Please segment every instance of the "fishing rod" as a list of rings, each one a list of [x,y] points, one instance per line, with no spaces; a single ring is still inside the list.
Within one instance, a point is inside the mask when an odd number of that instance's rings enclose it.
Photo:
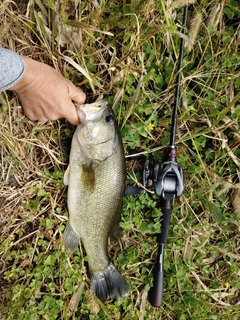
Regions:
[[[163,285],[164,273],[163,269],[164,259],[164,246],[167,242],[168,233],[172,208],[172,202],[175,197],[180,197],[184,189],[183,176],[183,172],[181,167],[176,161],[176,152],[175,141],[177,122],[177,114],[179,102],[181,74],[184,46],[184,37],[181,37],[180,46],[180,51],[178,61],[178,67],[177,71],[175,99],[172,115],[170,138],[170,145],[164,150],[163,163],[160,165],[156,164],[153,168],[153,173],[149,172],[150,176],[152,175],[151,179],[153,178],[156,195],[159,197],[160,201],[159,205],[162,212],[161,231],[158,235],[158,251],[154,269],[153,286],[149,292],[149,301],[153,306],[158,307],[162,305],[163,299]],[[188,9],[188,5],[185,4],[183,18],[183,33],[185,36],[186,30],[187,15]]]
[[[172,202],[175,197],[180,197],[184,189],[183,176],[183,172],[181,167],[176,161],[176,152],[175,141],[177,122],[177,114],[179,102],[181,74],[184,46],[184,37],[181,37],[180,46],[180,51],[178,61],[178,67],[177,71],[175,99],[172,115],[170,138],[170,144],[164,151],[163,162],[160,166],[155,164],[153,174],[155,190],[156,195],[159,196],[160,202],[160,207],[162,212],[161,231],[158,235],[158,251],[154,269],[153,287],[149,290],[149,301],[153,306],[158,307],[162,305],[163,299],[163,285],[164,273],[163,269],[164,259],[164,246],[167,242],[168,233],[172,208]],[[183,18],[183,33],[185,36],[186,30],[187,15],[188,9],[188,5],[185,4]]]
[[[176,153],[175,141],[177,122],[177,114],[179,102],[181,74],[184,46],[184,37],[181,37],[180,44],[180,51],[178,61],[174,107],[173,107],[171,123],[170,141],[169,146],[165,148],[163,158],[163,164],[156,163],[151,159],[146,159],[143,172],[143,186],[149,188],[154,187],[156,195],[159,197],[159,206],[162,212],[161,221],[161,231],[158,235],[157,239],[158,243],[158,249],[156,261],[154,266],[153,279],[153,285],[149,292],[149,300],[152,306],[158,307],[162,305],[163,299],[163,291],[164,273],[163,269],[164,261],[164,246],[167,242],[170,220],[172,209],[172,202],[175,197],[180,197],[184,189],[183,176],[183,172],[181,166],[176,161],[177,151]],[[141,188],[127,185],[125,195],[136,194],[140,194],[144,192]],[[183,36],[186,32],[186,23],[187,19],[188,5],[185,4],[183,18]],[[141,157],[134,156],[130,159],[140,159]]]

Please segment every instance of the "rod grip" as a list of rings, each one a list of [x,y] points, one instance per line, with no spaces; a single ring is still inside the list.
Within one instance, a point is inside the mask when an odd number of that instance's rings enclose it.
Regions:
[[[149,294],[149,300],[152,306],[156,307],[160,307],[162,305],[163,299],[163,291],[164,273],[163,268],[164,248],[164,244],[166,244],[167,240],[171,214],[172,206],[172,201],[169,199],[161,199],[160,203],[160,207],[163,215],[162,217],[161,226],[161,231],[159,235],[158,236],[158,241],[159,245],[157,255],[156,261],[154,266],[153,279],[153,287],[150,289]]]
[[[163,281],[164,277],[163,266],[163,254],[164,246],[163,244],[159,244],[158,255],[154,268],[154,274],[153,287],[150,289],[149,294],[149,300],[152,306],[156,307],[160,307],[162,305],[163,299]]]

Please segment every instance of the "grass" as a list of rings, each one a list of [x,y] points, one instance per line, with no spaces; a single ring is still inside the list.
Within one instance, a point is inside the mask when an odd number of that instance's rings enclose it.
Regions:
[[[130,284],[131,292],[129,297],[118,302],[101,304],[92,296],[88,288],[84,257],[81,250],[70,257],[63,251],[62,234],[67,221],[66,190],[61,179],[67,166],[71,138],[74,128],[63,120],[44,123],[32,122],[18,112],[17,97],[9,92],[1,93],[0,126],[1,155],[0,202],[1,209],[0,264],[0,314],[2,319],[172,319],[177,320],[192,319],[237,320],[240,312],[239,197],[240,152],[239,119],[240,115],[239,48],[239,28],[240,10],[238,1],[204,1],[192,1],[189,9],[187,38],[184,56],[177,136],[178,160],[183,168],[185,176],[185,190],[183,196],[174,202],[174,206],[165,257],[165,282],[164,303],[161,308],[152,308],[147,299],[147,293],[152,283],[152,271],[157,248],[155,235],[160,229],[160,217],[156,197],[150,193],[125,198],[121,225],[125,231],[121,243],[111,243],[109,249],[111,257]],[[174,1],[175,10],[172,1],[79,1],[27,1],[0,1],[0,33],[1,45],[53,66],[87,93],[88,102],[93,102],[101,93],[112,102],[121,129],[126,155],[133,149],[140,153],[153,156],[156,161],[161,161],[162,151],[169,141],[170,121],[175,89],[175,82],[183,6],[187,1]],[[141,164],[127,160],[129,182],[141,183]]]

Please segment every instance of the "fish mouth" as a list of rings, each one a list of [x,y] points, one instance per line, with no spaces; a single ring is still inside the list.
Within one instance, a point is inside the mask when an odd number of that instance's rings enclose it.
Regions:
[[[101,100],[90,104],[85,104],[81,105],[75,104],[76,108],[76,111],[81,123],[85,124],[88,121],[97,121],[101,118],[104,111],[108,106],[108,101],[106,100]]]

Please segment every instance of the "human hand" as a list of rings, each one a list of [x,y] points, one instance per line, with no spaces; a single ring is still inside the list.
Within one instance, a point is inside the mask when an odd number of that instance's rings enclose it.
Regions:
[[[41,121],[54,120],[61,118],[65,118],[72,124],[77,125],[79,121],[73,101],[79,104],[84,104],[86,97],[85,93],[80,90],[70,81],[65,78],[57,71],[53,68],[45,64],[26,57],[22,57],[26,65],[26,69],[24,74],[17,84],[9,89],[16,92],[24,110],[25,115],[31,120],[37,120]]]

